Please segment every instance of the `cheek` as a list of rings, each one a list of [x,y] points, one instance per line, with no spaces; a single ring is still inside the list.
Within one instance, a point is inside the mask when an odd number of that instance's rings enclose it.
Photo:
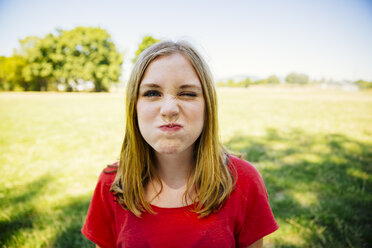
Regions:
[[[143,139],[148,143],[153,139],[151,125],[154,121],[154,107],[149,104],[145,102],[138,101],[136,106],[137,114],[137,120],[140,133]]]
[[[195,128],[197,128],[202,129],[204,125],[205,113],[205,107],[204,102],[197,102],[199,103],[192,104],[189,108],[188,115],[191,121],[195,124]]]
[[[137,116],[138,122],[140,126],[152,121],[153,119],[156,115],[156,109],[154,104],[151,104],[139,101],[137,104],[136,108],[137,112]]]

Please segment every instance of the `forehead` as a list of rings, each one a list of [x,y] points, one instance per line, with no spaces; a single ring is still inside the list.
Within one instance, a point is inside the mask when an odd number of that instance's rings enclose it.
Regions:
[[[140,83],[140,87],[152,84],[157,84],[160,86],[169,86],[171,85],[176,86],[184,84],[194,85],[200,87],[201,85],[198,75],[190,61],[183,55],[178,53],[168,55],[160,56],[153,60],[148,66],[144,74]]]

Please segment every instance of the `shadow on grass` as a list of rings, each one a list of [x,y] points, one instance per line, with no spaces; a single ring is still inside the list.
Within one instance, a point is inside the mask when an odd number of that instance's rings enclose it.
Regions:
[[[64,223],[63,227],[62,227],[53,243],[53,247],[62,247],[60,248],[69,247],[94,247],[96,246],[81,234],[81,229],[83,225],[89,205],[91,198],[91,194],[83,197],[77,198],[70,200],[68,204],[64,206],[58,208],[59,215],[58,216],[58,221]]]
[[[49,196],[48,191],[48,185],[52,184],[56,179],[47,174],[27,184],[8,189],[1,193],[7,196],[5,201],[0,201],[1,218],[0,221],[0,247],[12,247],[27,246],[29,239],[28,235],[36,235],[31,233],[35,230],[51,229],[57,233],[57,237],[52,240],[48,237],[37,236],[38,247],[95,247],[92,243],[81,234],[80,230],[84,222],[89,205],[91,196],[90,194],[77,198],[66,198],[65,205],[60,205],[48,211],[42,211],[37,207],[39,203],[38,200]]]
[[[340,134],[309,134],[297,129],[282,133],[275,129],[268,129],[265,137],[249,137],[236,135],[224,145],[231,150],[246,154],[245,159],[251,162],[258,167],[264,179],[270,198],[270,202],[275,216],[281,227],[292,235],[279,237],[274,240],[275,246],[284,247],[371,247],[372,243],[371,235],[372,229],[372,196],[372,144],[363,143]]]
[[[0,244],[5,244],[9,243],[13,239],[17,239],[16,234],[22,230],[28,229],[32,229],[34,225],[34,222],[37,216],[37,212],[35,211],[34,207],[31,203],[35,197],[39,196],[51,181],[51,176],[45,175],[25,185],[20,186],[10,189],[4,189],[12,192],[4,192],[4,194],[9,196],[5,200],[0,202],[0,208],[3,213],[3,218],[6,214],[7,217],[2,219],[0,222]],[[12,211],[7,211],[9,207]]]

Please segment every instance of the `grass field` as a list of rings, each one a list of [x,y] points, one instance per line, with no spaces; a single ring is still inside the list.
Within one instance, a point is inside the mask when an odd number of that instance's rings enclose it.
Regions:
[[[230,150],[247,154],[245,159],[252,162],[263,175],[274,214],[280,226],[279,230],[265,239],[265,247],[372,247],[372,120],[372,92],[348,92],[302,88],[293,89],[273,88],[222,89],[218,91],[221,139]],[[97,178],[104,165],[118,159],[124,128],[124,98],[122,93],[0,93],[0,247],[94,247],[80,232]]]

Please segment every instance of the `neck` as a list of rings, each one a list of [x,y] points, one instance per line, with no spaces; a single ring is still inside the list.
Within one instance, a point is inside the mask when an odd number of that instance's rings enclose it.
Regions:
[[[186,150],[180,153],[174,154],[162,154],[155,152],[155,154],[157,165],[157,171],[160,178],[163,183],[172,188],[179,188],[184,186],[187,182],[194,162],[193,159],[193,145]]]

